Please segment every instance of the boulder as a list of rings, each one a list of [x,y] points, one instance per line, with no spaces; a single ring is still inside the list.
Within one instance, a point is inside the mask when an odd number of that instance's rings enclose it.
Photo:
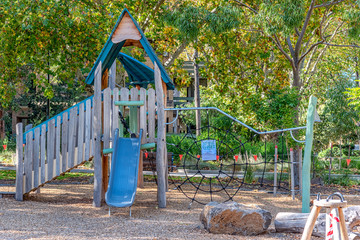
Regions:
[[[214,202],[209,202],[204,208],[200,216],[200,220],[204,226],[205,229],[211,233],[224,234],[249,235],[257,235],[262,233],[267,230],[271,222],[272,217],[270,212],[262,209],[257,206],[249,206],[233,202],[220,203]]]

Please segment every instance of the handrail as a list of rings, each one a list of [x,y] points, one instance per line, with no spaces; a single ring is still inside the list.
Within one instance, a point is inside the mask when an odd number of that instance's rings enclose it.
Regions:
[[[80,105],[80,104],[84,103],[88,100],[90,99],[91,101],[91,106],[92,104],[92,100],[94,96],[94,95],[91,96],[81,101],[67,109],[52,117],[40,124],[34,127],[23,133],[23,138],[24,138],[23,142],[25,145],[26,141],[26,134],[30,132],[33,132],[36,128],[40,128],[40,135],[41,133],[41,126],[45,124],[46,126],[46,132],[48,129],[47,125],[51,120],[55,119],[55,126],[57,125],[57,121],[56,121],[58,116],[60,116],[61,117],[61,121],[60,124],[61,124],[63,120],[62,118],[63,113],[68,112],[70,112],[70,110],[76,107],[78,108]],[[86,105],[84,105],[84,110],[86,110]],[[70,114],[68,114],[68,119],[70,118]],[[79,108],[78,111],[79,113]]]
[[[168,111],[174,111],[201,110],[215,110],[221,113],[229,118],[245,127],[254,132],[257,134],[261,135],[275,133],[279,133],[288,131],[292,131],[297,130],[306,129],[306,126],[297,127],[293,128],[280,129],[276,130],[266,131],[262,132],[255,129],[251,127],[244,123],[221,110],[216,107],[192,107],[190,108],[166,108],[163,110]]]

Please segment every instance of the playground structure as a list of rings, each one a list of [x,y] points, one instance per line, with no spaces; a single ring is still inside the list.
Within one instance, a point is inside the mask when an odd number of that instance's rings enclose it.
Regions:
[[[105,194],[109,186],[109,191],[106,198],[111,206],[131,206],[136,189],[136,183],[142,184],[142,154],[140,149],[149,147],[156,142],[156,169],[158,181],[158,203],[161,208],[166,207],[167,173],[166,118],[170,124],[178,119],[172,120],[173,113],[187,109],[166,108],[168,99],[174,86],[170,79],[140,28],[129,12],[125,8],[86,80],[86,84],[94,84],[94,95],[43,123],[23,133],[21,122],[17,127],[17,159],[16,200],[23,200],[24,195],[37,189],[60,175],[73,169],[90,160],[94,161],[94,183],[93,206],[100,207],[105,198]],[[306,142],[303,169],[303,212],[309,211],[310,193],[310,159],[316,98],[312,97],[309,104],[307,126],[293,129],[284,129],[266,132],[259,132],[218,109],[221,114],[259,134],[269,134],[273,132],[281,132],[306,128]],[[133,85],[140,86],[145,86],[149,83],[155,83],[155,89],[135,88],[130,89],[123,88],[119,89],[115,87],[114,77],[115,73],[114,60],[119,58],[129,76]],[[121,48],[128,46],[142,47],[154,64],[154,71],[136,60],[120,52]],[[141,132],[138,140],[118,138],[115,130],[119,127],[119,136],[124,137],[124,126],[119,123],[119,111],[125,114],[125,107],[129,107],[130,131],[134,133]],[[119,154],[119,161],[110,165],[114,171],[110,173],[109,182],[109,160],[105,153],[112,151],[113,158]],[[115,188],[115,180],[121,178],[129,184],[126,189]],[[127,144],[128,140],[135,149],[126,151],[125,147],[118,144]],[[125,165],[131,172],[124,173],[120,171]],[[132,161],[131,165],[127,166],[127,160]],[[168,131],[173,132],[172,127],[168,127]],[[155,130],[157,125],[157,135]]]
[[[173,84],[137,23],[125,8],[119,18],[110,36],[86,80],[86,84],[94,84],[94,95],[77,104],[43,123],[23,133],[23,128],[21,123],[17,125],[17,155],[16,200],[23,200],[23,195],[35,190],[64,173],[85,163],[91,159],[94,163],[94,184],[93,205],[99,207],[103,202],[108,185],[109,163],[108,157],[103,154],[103,149],[108,149],[112,147],[115,129],[120,128],[119,137],[125,136],[123,127],[119,122],[119,110],[125,115],[125,106],[129,106],[130,130],[136,134],[142,128],[141,144],[152,143],[158,142],[157,147],[157,170],[160,181],[158,201],[160,207],[166,207],[165,190],[165,149],[161,140],[165,137],[165,132],[158,131],[157,138],[155,133],[156,125],[156,110],[157,112],[157,128],[165,130],[165,116],[163,110],[168,95],[166,91],[174,89]],[[132,88],[131,90],[124,88],[115,88],[115,80],[116,68],[114,62],[116,58],[120,58],[123,65],[134,85],[148,85],[148,83],[155,83],[156,89]],[[120,52],[121,48],[127,46],[135,46],[143,48],[154,65],[155,71],[135,59]],[[140,179],[142,176],[142,163],[140,158]],[[136,182],[136,173],[131,178]],[[116,147],[112,155],[116,155]]]

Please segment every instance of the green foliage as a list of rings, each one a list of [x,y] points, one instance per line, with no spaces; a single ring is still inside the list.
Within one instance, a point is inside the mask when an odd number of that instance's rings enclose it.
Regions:
[[[293,29],[301,26],[304,19],[306,10],[307,10],[303,0],[299,1],[295,0],[285,0],[275,1],[267,0],[260,4],[258,13],[254,20],[255,23],[263,27],[266,33],[270,35],[276,34],[282,32],[285,36],[291,33]]]
[[[346,90],[354,86],[353,82],[346,79],[339,79],[334,86],[329,86],[325,94],[324,101],[324,106],[321,114],[320,115],[321,123],[317,124],[318,134],[317,139],[321,141],[325,146],[332,140],[334,141],[338,139],[357,139],[357,132],[358,128],[357,124],[360,120],[360,112],[349,105],[349,101],[347,98]]]
[[[268,95],[256,94],[252,95],[249,100],[249,110],[254,113],[257,121],[262,129],[267,130],[294,127],[294,117],[296,113],[296,107],[299,103],[299,96],[297,92],[293,89],[287,88],[282,89],[269,91]]]

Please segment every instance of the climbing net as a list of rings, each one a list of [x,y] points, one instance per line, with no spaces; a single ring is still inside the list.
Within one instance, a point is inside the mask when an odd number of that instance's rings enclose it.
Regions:
[[[289,191],[289,156],[286,144],[285,133],[259,135],[250,132],[244,126],[225,116],[220,116],[213,111],[201,112],[202,126],[196,130],[194,122],[194,112],[180,111],[178,115],[180,126],[177,134],[167,136],[167,150],[172,153],[172,170],[176,165],[176,171],[170,172],[169,177],[172,184],[188,198],[193,202],[205,204],[211,201],[227,202],[231,200],[242,190],[262,189],[266,191]]]

